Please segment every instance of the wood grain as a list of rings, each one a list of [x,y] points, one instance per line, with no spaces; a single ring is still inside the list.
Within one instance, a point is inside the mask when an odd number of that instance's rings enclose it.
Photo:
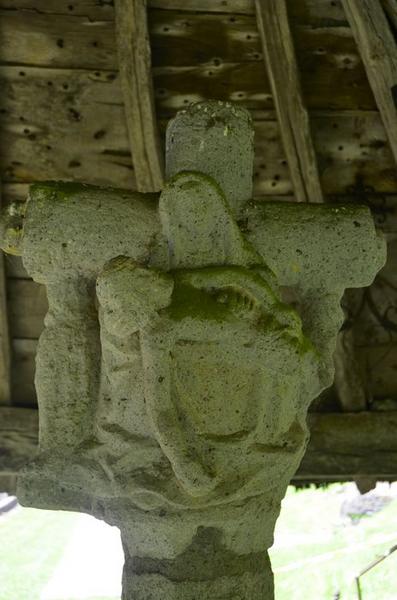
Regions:
[[[119,79],[113,74],[97,71],[26,68],[0,66],[0,83],[2,91],[0,99],[0,164],[5,182],[27,183],[38,180],[53,179],[83,181],[134,189],[136,184],[132,165]]]
[[[251,15],[255,15],[255,0],[149,0],[148,4],[150,8],[155,8],[164,9],[170,11],[182,10],[186,11],[210,13],[226,13]],[[337,23],[345,20],[344,14],[340,0],[301,0],[298,2],[295,0],[288,0],[288,8],[291,14],[292,20],[306,20],[310,19],[313,23]]]
[[[0,407],[0,472],[3,474],[12,474],[16,472],[36,453],[38,445],[38,411],[33,409],[23,409]]]
[[[37,348],[37,340],[13,339],[12,344],[13,359],[12,363],[11,376],[12,402],[14,406],[29,407],[37,407],[37,398],[34,385],[35,367],[35,359]]]
[[[72,18],[84,17],[89,22],[114,20],[114,9],[112,0],[0,0],[0,10],[11,12],[24,11],[28,17],[30,14],[46,14],[63,18],[65,16]]]
[[[343,330],[338,334],[334,357],[335,373],[334,384],[338,397],[341,408],[347,412],[357,412],[366,410],[367,406],[366,379],[365,375],[366,371],[361,366],[356,356],[356,350],[354,342],[354,331],[350,330]]]
[[[155,110],[151,63],[151,52],[147,20],[147,13],[146,0],[115,0],[116,14],[116,36],[118,51],[120,76],[125,108],[127,126],[136,179],[137,190],[144,192],[154,192],[162,189],[164,177],[163,155],[157,125],[157,119]]]
[[[397,33],[397,6],[395,2],[395,0],[381,0],[383,7],[395,30]]]
[[[155,79],[157,108],[161,109],[162,103],[176,95],[182,101],[199,92],[210,97],[233,99],[239,102],[249,102],[249,107],[258,109],[263,105],[265,94],[272,96],[262,58],[262,52],[255,15],[212,13],[191,13],[184,11],[149,10],[149,30]],[[61,15],[43,11],[16,10],[8,11],[0,8],[0,61],[6,64],[26,66],[71,69],[91,69],[95,71],[118,70],[114,23],[106,20],[91,21],[80,15]],[[291,22],[305,100],[309,109],[374,109],[375,103],[351,30],[344,21],[338,21],[331,17],[318,21],[314,17],[317,11],[311,10],[293,19],[292,13],[296,3],[290,3]],[[329,15],[333,15],[333,9],[329,4]],[[179,73],[175,67],[184,67]]]
[[[356,352],[359,361],[367,369],[367,381],[370,404],[375,400],[390,399],[397,399],[397,379],[396,375],[397,367],[397,343],[392,343],[371,346],[367,341],[367,345],[362,347],[357,347]]]
[[[19,75],[20,67],[2,66],[0,70],[2,93],[0,97],[0,166],[5,184],[20,184],[49,179],[84,181],[98,185],[108,185],[129,189],[137,189],[132,165],[122,96],[119,79],[108,73],[83,70],[24,68],[24,76]],[[325,194],[354,194],[356,189],[365,189],[367,193],[395,194],[397,190],[397,173],[384,128],[377,111],[311,111],[311,124],[321,182]],[[272,110],[264,111],[263,104],[260,110],[251,110],[255,121],[255,196],[292,195],[293,189],[275,115]],[[184,95],[174,93],[171,97],[175,107],[171,110],[163,99],[157,107],[172,116],[183,103]],[[160,119],[159,123],[163,137],[167,119]],[[241,105],[249,104],[245,98],[239,100]]]
[[[275,106],[280,127],[280,131],[292,181],[296,200],[302,202],[323,202],[323,194],[319,178],[315,151],[312,140],[308,113],[304,103],[295,51],[288,18],[287,7],[285,0],[256,0],[256,10],[260,35]]]
[[[365,190],[366,195],[376,192],[383,193],[392,193],[397,187],[397,174],[383,125],[378,114],[372,113],[359,114],[339,113],[335,115],[317,113],[312,115],[312,130],[322,188],[325,194],[330,195],[348,194],[353,196]],[[255,157],[254,188],[256,196],[287,195],[293,192],[292,182],[288,171],[286,157],[282,147],[278,124],[273,121],[255,121]]]
[[[0,35],[2,42],[0,48],[0,61],[4,63],[28,65],[54,67],[85,68],[115,68],[116,55],[115,46],[115,33],[113,21],[91,21],[85,16],[71,16],[67,14],[61,16],[56,13],[44,13],[34,10],[4,10],[0,10]]]
[[[11,365],[11,353],[8,318],[7,295],[5,264],[5,258],[3,253],[0,249],[0,405],[7,405],[11,403],[11,384],[10,373]],[[2,206],[2,199],[1,180],[0,183],[0,211]]]
[[[359,477],[370,476],[382,480],[397,480],[397,413],[372,413],[365,412],[353,414],[345,413],[309,414],[309,422],[311,437],[306,454],[293,481],[297,482],[302,481],[322,483],[326,482],[350,480]],[[15,408],[0,408],[0,474],[12,474],[19,470],[34,454],[37,448],[38,428],[38,411],[29,409]]]
[[[20,338],[37,339],[43,330],[43,323],[44,317],[48,309],[45,287],[30,280],[18,279],[8,279],[7,284],[10,330],[12,338]]]
[[[247,14],[253,14],[255,9],[254,6],[254,0],[149,0],[148,3],[151,8],[156,8],[168,10],[178,10],[191,11],[228,13]]]
[[[311,432],[311,438],[307,451],[296,476],[297,480],[307,478],[308,481],[341,481],[354,479],[358,476],[373,476],[380,480],[397,480],[397,412],[381,413],[362,412],[358,413],[313,414],[309,415],[309,424]]]
[[[114,16],[113,0],[0,0],[0,9],[29,11],[60,16],[66,15],[75,17],[84,16],[91,21],[113,20]],[[197,13],[229,13],[255,15],[254,0],[148,0],[149,9],[161,9],[169,11],[187,11]],[[294,0],[287,0],[292,19],[306,19],[310,18],[315,21],[338,22],[345,19],[340,0],[302,0],[298,2]]]
[[[380,112],[394,157],[397,162],[397,46],[381,4],[372,0],[343,0],[343,4],[360,52],[374,96]]]

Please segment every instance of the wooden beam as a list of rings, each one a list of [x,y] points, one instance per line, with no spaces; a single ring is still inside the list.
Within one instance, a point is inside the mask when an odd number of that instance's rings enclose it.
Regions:
[[[358,412],[363,411],[367,408],[366,388],[363,375],[360,371],[359,363],[356,356],[354,341],[354,333],[353,329],[346,329],[339,332],[334,356],[335,374],[334,382],[338,397],[342,410],[349,412]]]
[[[148,29],[146,0],[115,0],[116,16],[116,32],[121,83],[124,100],[127,126],[138,191],[147,192],[161,190],[163,183],[163,165],[162,152],[156,118],[151,66],[151,52]]]
[[[48,304],[45,286],[34,282],[30,279],[8,279],[9,317],[9,321],[13,334],[13,338],[20,339],[38,339],[42,332],[44,327],[44,318],[48,310]]]
[[[34,339],[12,339],[12,359],[11,378],[11,391],[13,406],[17,407],[20,406],[30,407],[36,410],[37,406],[37,399],[34,381],[35,373],[37,348],[38,340]]]
[[[377,104],[395,161],[397,163],[397,46],[385,13],[395,26],[397,21],[397,11],[395,1],[385,0],[378,2],[371,0],[341,0],[366,70],[367,76]],[[339,335],[339,342],[335,356],[336,375],[335,380],[336,386],[342,407],[346,410],[362,410],[366,405],[366,390],[359,372],[358,363],[355,357],[355,352],[353,340],[354,331]]]
[[[190,11],[196,13],[212,13],[242,15],[251,15],[255,14],[255,0],[148,0],[148,8],[178,11]],[[289,0],[289,7],[292,17],[302,19],[309,18],[319,23],[339,23],[343,22],[344,16],[343,10],[340,5],[340,1],[324,0]],[[48,5],[56,2],[56,13],[60,10],[59,6],[60,0],[30,0],[36,6],[42,3],[39,10],[48,10],[50,7]],[[84,3],[87,3],[90,11],[93,11],[92,0],[79,0],[79,12],[84,15],[85,8]],[[14,0],[13,7],[15,3],[27,2],[28,0]],[[2,2],[6,2],[6,0],[0,0],[0,7]],[[395,0],[389,0],[391,3]]]
[[[288,18],[286,0],[255,0],[257,20],[267,69],[279,123],[281,134],[297,202],[323,202],[323,196],[318,172],[315,152],[311,136],[309,118],[303,99],[293,41]]]
[[[0,475],[11,475],[16,473],[29,460],[34,457],[38,447],[38,411],[34,409],[29,409],[9,407],[0,407]]]
[[[396,31],[397,33],[397,5],[395,0],[382,0],[382,4],[386,13],[388,16]]]
[[[192,11],[201,12],[216,12],[223,13],[246,14],[254,14],[254,0],[148,0],[148,4],[150,8],[156,8],[170,10]]]
[[[342,481],[351,480],[360,477],[376,478],[376,480],[397,480],[397,412],[372,412],[350,413],[309,413],[309,424],[311,432],[311,437],[306,454],[295,477],[296,480],[305,480],[313,482]]]
[[[395,160],[397,163],[397,46],[384,11],[380,2],[372,0],[342,0],[344,8],[364,64],[369,81],[384,125]]]
[[[311,438],[306,454],[293,481],[324,482],[351,480],[360,477],[375,478],[379,480],[397,480],[397,412],[363,412],[354,414],[344,413],[309,413],[309,424],[311,431]],[[14,475],[37,451],[38,430],[38,411],[33,409],[13,408],[0,408],[0,477]]]
[[[11,356],[11,350],[9,332],[6,290],[6,279],[5,272],[4,257],[2,253],[0,253],[0,405],[7,405],[11,403],[10,382]]]
[[[281,132],[284,147],[297,200],[309,202],[320,202],[324,201],[319,177],[311,134],[308,114],[304,104],[298,73],[298,69],[285,0],[256,0],[258,24],[268,73]],[[358,376],[357,362],[354,355],[354,347],[351,334],[347,336],[341,333],[338,338],[338,343],[335,355],[335,382],[342,408],[347,411],[365,410],[366,406],[365,386]]]
[[[5,258],[3,253],[0,249],[0,405],[7,405],[11,403],[11,351],[8,320],[7,299],[6,279],[5,268]],[[1,186],[0,188],[0,211],[1,209]]]

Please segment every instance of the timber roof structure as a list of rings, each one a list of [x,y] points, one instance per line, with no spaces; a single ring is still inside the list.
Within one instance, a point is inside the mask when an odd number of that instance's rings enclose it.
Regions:
[[[249,109],[255,124],[255,202],[292,199],[298,202],[349,202],[369,205],[388,242],[388,262],[370,289],[348,291],[345,297],[346,323],[337,343],[335,385],[313,404],[311,418],[313,438],[301,470],[300,479],[318,481],[354,477],[397,478],[397,4],[389,0],[0,0],[0,162],[3,205],[25,200],[30,183],[46,180],[69,180],[143,191],[160,191],[163,181],[163,147],[166,122],[189,103],[209,98],[232,101]],[[0,480],[11,489],[15,472],[37,444],[37,403],[34,387],[35,353],[47,306],[44,288],[30,280],[19,258],[3,257],[0,264]]]

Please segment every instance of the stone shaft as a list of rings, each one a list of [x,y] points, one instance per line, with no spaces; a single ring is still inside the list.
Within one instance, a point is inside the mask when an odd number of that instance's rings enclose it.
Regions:
[[[215,599],[252,600],[274,600],[273,579],[267,548],[272,544],[272,533],[280,508],[280,500],[273,493],[252,498],[242,505],[231,505],[197,511],[159,510],[144,514],[130,509],[118,513],[114,524],[122,523],[122,540],[126,559],[124,567],[123,582],[123,600],[148,600],[152,598],[164,598],[168,600],[211,600]]]

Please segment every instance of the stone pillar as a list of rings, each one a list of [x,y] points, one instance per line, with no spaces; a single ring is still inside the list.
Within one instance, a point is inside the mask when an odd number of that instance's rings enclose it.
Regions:
[[[252,185],[253,133],[248,113],[229,104],[209,102],[193,106],[177,115],[167,132],[167,183],[160,197],[70,184],[38,184],[32,187],[25,213],[2,223],[3,249],[21,253],[29,274],[48,288],[50,308],[38,353],[36,381],[40,410],[40,454],[20,475],[18,498],[29,506],[86,511],[120,528],[125,552],[123,600],[272,600],[273,578],[267,553],[285,491],[304,454],[308,438],[306,415],[310,403],[333,379],[332,355],[342,318],[339,303],[345,288],[369,285],[385,260],[385,245],[375,231],[369,211],[364,207],[270,203],[256,205],[250,200]]]
[[[240,600],[270,600],[274,598],[273,576],[267,550],[271,543],[268,532],[273,526],[279,510],[275,507],[271,509],[274,499],[262,495],[251,500],[244,506],[229,506],[197,512],[187,511],[145,515],[137,515],[136,521],[131,514],[123,524],[123,544],[126,559],[123,576],[123,600],[148,600],[152,598],[175,600],[211,600],[215,599]],[[129,521],[130,526],[126,529],[125,524]],[[139,539],[142,530],[144,538]]]

